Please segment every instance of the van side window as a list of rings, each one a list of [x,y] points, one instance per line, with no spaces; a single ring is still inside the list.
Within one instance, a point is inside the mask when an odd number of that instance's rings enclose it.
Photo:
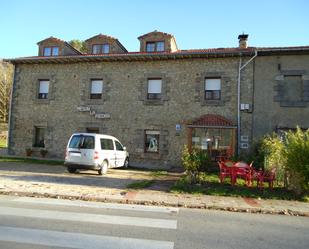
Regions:
[[[113,141],[110,139],[100,139],[101,145],[101,150],[114,150],[114,148]]]
[[[115,141],[116,146],[116,150],[121,151],[123,151],[124,150],[122,145],[117,141]]]
[[[93,136],[75,135],[71,140],[69,146],[69,148],[73,148],[78,149],[76,148],[83,149],[94,149],[94,138]]]

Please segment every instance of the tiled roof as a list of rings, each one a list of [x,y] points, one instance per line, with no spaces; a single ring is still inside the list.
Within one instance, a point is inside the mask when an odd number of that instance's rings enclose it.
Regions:
[[[206,114],[197,119],[196,119],[189,125],[196,126],[215,127],[232,127],[236,125],[230,120],[229,120],[222,116],[213,114]]]

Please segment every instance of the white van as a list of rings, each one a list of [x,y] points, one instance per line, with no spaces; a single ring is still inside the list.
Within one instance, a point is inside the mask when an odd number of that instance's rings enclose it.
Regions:
[[[98,170],[98,173],[101,175],[106,173],[108,168],[123,167],[128,167],[129,163],[129,155],[125,148],[119,141],[119,140],[112,136],[100,134],[86,133],[74,133],[69,140],[66,150],[65,162],[64,163],[70,173],[75,173],[77,169],[81,169]]]

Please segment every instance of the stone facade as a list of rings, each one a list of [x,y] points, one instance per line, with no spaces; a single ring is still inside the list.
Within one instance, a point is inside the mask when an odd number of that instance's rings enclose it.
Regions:
[[[233,58],[201,59],[153,61],[82,63],[56,65],[52,64],[30,65],[18,65],[16,69],[14,97],[12,115],[12,138],[11,148],[15,155],[23,155],[26,147],[32,147],[34,136],[34,127],[46,127],[46,149],[50,152],[50,156],[61,158],[64,156],[64,149],[70,135],[74,132],[85,132],[88,127],[98,127],[100,132],[113,135],[120,139],[127,148],[131,156],[132,163],[165,167],[169,165],[179,164],[182,148],[187,143],[186,122],[205,114],[216,113],[236,122],[237,90],[237,70],[238,60]],[[196,98],[197,91],[196,82],[209,73],[224,76],[223,91],[229,91],[224,95],[228,96],[223,103],[213,103],[208,105]],[[166,83],[166,99],[159,105],[155,103],[145,103],[145,94],[144,87],[150,75],[164,76]],[[144,152],[144,130],[160,130],[160,154],[149,154]],[[102,78],[106,87],[104,99],[99,102],[94,102],[88,97],[87,90],[93,76]],[[38,81],[41,77],[50,79],[52,92],[51,96],[48,100],[38,101],[36,98]],[[111,118],[103,119],[96,118],[88,111],[78,111],[80,106],[86,106],[96,113],[109,113]],[[175,127],[177,123],[181,125],[181,132],[176,134]],[[252,79],[244,74],[244,83]],[[245,96],[251,93],[246,92]],[[245,92],[249,88],[244,88]]]
[[[254,93],[254,108],[253,133],[256,140],[265,134],[282,129],[294,128],[298,125],[302,128],[309,128],[309,58],[309,54],[287,55],[278,54],[280,55],[267,55],[255,58],[255,69],[254,80],[255,84]],[[296,80],[292,80],[295,76]]]
[[[222,116],[237,126],[238,118],[238,82],[240,82],[240,131],[238,145],[239,152],[248,152],[255,139],[280,127],[294,127],[298,125],[308,129],[308,68],[309,48],[303,47],[291,50],[287,49],[287,54],[282,55],[282,49],[273,48],[269,51],[257,48],[245,47],[225,49],[193,50],[178,50],[175,39],[172,35],[155,31],[140,37],[141,52],[129,53],[118,44],[118,54],[72,56],[37,59],[32,57],[10,60],[16,65],[11,116],[9,145],[11,154],[25,155],[25,148],[32,148],[35,138],[36,128],[44,128],[45,147],[51,157],[63,158],[66,144],[72,133],[93,130],[115,136],[127,147],[132,165],[159,168],[166,168],[180,164],[183,146],[188,144],[188,123],[210,113]],[[208,77],[220,79],[221,94],[219,99],[205,99],[205,81]],[[159,146],[159,153],[146,153],[145,144],[147,130],[160,135]],[[147,95],[149,79],[161,79],[161,99],[149,99]],[[100,79],[103,83],[103,91],[100,99],[90,99],[91,83],[92,79]],[[165,53],[145,53],[146,45],[150,41],[165,41]],[[49,94],[47,99],[38,99],[39,80],[49,79]],[[101,43],[107,37],[100,35],[88,40],[88,50],[97,42]],[[296,76],[290,84],[293,90],[287,90],[285,83],[292,76]],[[299,92],[297,99],[293,102],[293,96]],[[239,75],[239,65],[244,66]],[[293,88],[294,81],[297,85],[297,90]]]

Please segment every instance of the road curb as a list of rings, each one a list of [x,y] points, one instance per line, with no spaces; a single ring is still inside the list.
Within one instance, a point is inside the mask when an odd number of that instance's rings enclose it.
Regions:
[[[46,193],[28,192],[20,191],[10,191],[0,190],[0,195],[19,196],[27,197],[46,198],[62,199],[73,200],[92,201],[99,202],[113,203],[142,205],[153,206],[179,207],[185,208],[213,210],[235,212],[247,213],[266,214],[271,214],[284,215],[309,217],[309,212],[305,212],[288,209],[281,209],[259,208],[254,208],[230,207],[226,207],[215,205],[202,203],[198,204],[190,204],[183,202],[174,202],[146,200],[138,200],[113,198],[101,197],[86,196],[74,195],[54,194]]]

